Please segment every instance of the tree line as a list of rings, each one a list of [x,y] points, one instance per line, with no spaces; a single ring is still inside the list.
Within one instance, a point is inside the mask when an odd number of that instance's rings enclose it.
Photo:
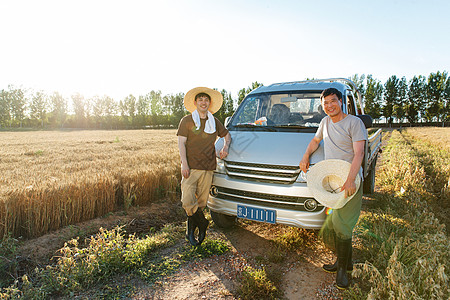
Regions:
[[[9,85],[7,89],[0,90],[0,128],[74,128],[97,129],[115,129],[176,127],[182,117],[188,113],[183,106],[184,93],[162,95],[161,91],[151,91],[145,95],[135,96],[131,94],[117,102],[109,96],[95,96],[91,98],[86,98],[78,93],[73,95],[68,99],[64,97],[58,92],[48,95],[41,91],[35,92]],[[221,90],[225,103],[215,115],[222,120],[234,113],[234,102],[229,92]],[[71,101],[71,109],[69,109],[69,101]]]
[[[415,76],[408,81],[404,76],[400,78],[395,75],[393,75],[383,84],[371,75],[355,75],[350,78],[357,85],[363,96],[364,107],[365,113],[371,115],[374,120],[384,119],[386,123],[391,124],[394,122],[401,123],[407,122],[411,124],[419,122],[445,122],[449,121],[450,104],[450,78],[447,71],[431,73],[426,77],[421,75]]]
[[[74,94],[68,99],[64,97],[58,92],[49,95],[41,91],[34,91],[9,85],[6,89],[0,90],[0,128],[74,128],[97,129],[112,129],[176,127],[182,117],[188,113],[185,109],[183,103],[184,93],[164,95],[159,91],[151,91],[145,95],[134,96],[132,94],[118,101],[108,96],[95,96],[91,98],[86,98],[80,94]],[[424,122],[449,122],[450,100],[450,78],[447,71],[430,73],[427,77],[421,75],[415,76],[408,81],[405,77],[399,77],[392,75],[384,84],[370,75],[353,75],[350,79],[355,82],[362,95],[365,113],[371,115],[376,122],[384,121],[389,124],[407,122],[411,123]],[[237,99],[233,99],[229,91],[221,90],[224,100],[223,107],[214,115],[224,123],[225,118],[232,115],[236,108],[249,92],[263,84],[254,81],[249,87],[239,90]],[[69,111],[69,101],[71,101],[71,108]]]

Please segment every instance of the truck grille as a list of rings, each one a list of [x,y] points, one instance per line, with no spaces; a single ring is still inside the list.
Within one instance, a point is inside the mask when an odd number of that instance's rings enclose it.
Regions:
[[[228,176],[236,178],[245,178],[245,180],[251,180],[267,182],[287,184],[291,184],[295,182],[300,172],[300,168],[296,166],[271,165],[263,164],[245,163],[239,162],[225,161],[225,165]]]
[[[279,195],[261,193],[225,188],[216,186],[218,193],[216,197],[224,200],[235,201],[241,203],[257,205],[261,205],[262,204],[268,207],[277,208],[283,208],[301,211],[306,211],[304,207],[304,201],[311,198]],[[319,204],[317,208],[313,211],[319,211],[323,209],[323,205]]]

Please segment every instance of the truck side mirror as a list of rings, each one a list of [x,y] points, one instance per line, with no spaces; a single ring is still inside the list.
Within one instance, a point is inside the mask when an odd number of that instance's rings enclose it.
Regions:
[[[226,117],[225,121],[224,122],[224,126],[227,127],[231,119],[231,117]]]
[[[373,120],[371,116],[369,115],[363,114],[365,115],[357,115],[357,117],[359,117],[363,122],[366,128],[366,129],[371,128],[373,124]]]

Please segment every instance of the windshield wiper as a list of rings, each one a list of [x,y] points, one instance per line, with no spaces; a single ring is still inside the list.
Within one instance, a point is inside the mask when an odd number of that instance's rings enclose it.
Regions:
[[[272,127],[274,126],[264,126],[252,124],[238,124],[236,125],[232,125],[232,127],[245,128],[257,128],[263,131],[277,131]]]
[[[301,128],[299,129],[306,128],[312,128],[311,126],[307,126],[295,124],[284,124],[282,125],[275,125],[272,127],[279,128]]]
[[[245,123],[241,124],[233,125],[235,127],[244,127],[248,128],[257,127],[261,127],[261,126],[249,123]]]

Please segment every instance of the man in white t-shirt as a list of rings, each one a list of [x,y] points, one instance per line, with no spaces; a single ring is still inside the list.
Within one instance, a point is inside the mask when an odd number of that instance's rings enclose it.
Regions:
[[[345,206],[339,209],[334,209],[325,222],[321,232],[325,242],[330,243],[324,238],[332,236],[336,244],[331,247],[335,247],[337,255],[337,259],[334,264],[324,265],[323,269],[328,272],[336,273],[336,284],[339,289],[346,289],[349,285],[349,280],[347,272],[353,269],[351,260],[352,246],[352,235],[353,229],[357,222],[360,214],[362,198],[362,183],[357,191],[356,188],[355,179],[358,173],[362,174],[362,170],[361,166],[364,155],[364,149],[367,138],[367,131],[362,121],[357,117],[345,114],[342,110],[342,93],[338,90],[334,88],[328,88],[323,91],[321,95],[321,100],[322,106],[327,116],[323,118],[314,137],[308,146],[299,165],[300,169],[305,173],[309,167],[310,156],[319,146],[320,141],[324,140],[324,149],[325,159],[340,159],[351,163],[351,167],[346,180],[341,189],[347,197],[355,194],[351,200],[349,200]]]

